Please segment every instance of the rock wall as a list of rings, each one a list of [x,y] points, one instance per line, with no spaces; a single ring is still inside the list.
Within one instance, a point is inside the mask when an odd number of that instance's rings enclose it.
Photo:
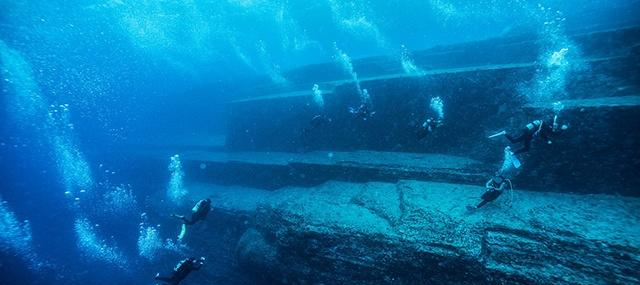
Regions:
[[[372,78],[363,80],[362,85],[371,95],[376,113],[374,117],[365,121],[353,118],[347,111],[350,106],[357,106],[359,98],[352,84],[340,83],[325,96],[325,114],[332,121],[314,129],[309,123],[312,117],[320,113],[311,98],[311,82],[308,87],[309,96],[301,95],[263,98],[232,103],[230,108],[227,147],[231,150],[302,152],[318,150],[351,151],[365,149],[385,151],[439,153],[469,157],[489,163],[498,163],[502,158],[502,149],[508,144],[505,139],[487,140],[489,134],[504,129],[516,131],[529,121],[551,113],[550,109],[533,111],[522,107],[528,102],[521,91],[531,82],[540,65],[529,63],[537,58],[536,41],[519,38],[508,38],[435,49],[417,54],[418,64],[435,68],[454,67],[446,71],[441,71],[421,77],[410,77],[402,75],[379,78],[381,72],[396,72],[388,61],[378,60],[363,61],[356,65],[359,75]],[[640,176],[634,175],[640,168],[640,101],[635,106],[624,108],[611,107],[575,108],[564,112],[561,119],[573,127],[552,146],[534,145],[530,157],[524,157],[526,168],[516,182],[522,187],[533,190],[592,193],[613,193],[639,197]],[[574,38],[587,61],[582,68],[569,73],[566,82],[567,98],[578,99],[636,95],[640,94],[640,58],[637,47],[640,42],[640,28],[632,28],[581,35]],[[429,100],[437,95],[445,101],[445,124],[423,140],[416,139],[416,131],[427,115]],[[314,79],[316,74],[321,79],[328,79],[320,66],[308,68],[300,78]],[[467,65],[485,64],[476,70]]]

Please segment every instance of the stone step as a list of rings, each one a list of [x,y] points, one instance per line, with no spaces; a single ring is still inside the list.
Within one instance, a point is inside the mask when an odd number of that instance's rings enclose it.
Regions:
[[[479,186],[405,180],[395,183],[352,183],[332,181],[310,188],[289,187],[273,191],[196,183],[186,185],[195,200],[211,196],[214,208],[205,228],[196,230],[212,232],[194,234],[190,243],[215,248],[218,240],[205,237],[233,230],[237,245],[235,252],[241,269],[251,274],[257,281],[296,284],[633,284],[640,282],[635,269],[640,266],[640,234],[638,230],[640,199],[605,195],[580,195],[532,192],[516,190],[506,192],[496,200],[479,209],[469,210],[467,206],[475,206],[486,189]]]
[[[361,84],[366,83],[371,83],[379,81],[383,81],[400,79],[424,77],[438,75],[457,74],[475,72],[502,70],[514,70],[521,69],[534,68],[539,65],[534,62],[524,62],[520,63],[496,64],[489,64],[473,66],[467,66],[451,68],[428,69],[422,74],[411,74],[401,73],[383,74],[375,76],[364,77],[360,79]],[[592,64],[624,59],[627,56],[613,56],[615,57],[593,58],[584,59],[577,62],[577,64]],[[350,80],[337,80],[335,81],[323,82],[323,84],[330,86],[337,86],[354,83]]]
[[[259,101],[268,100],[275,100],[294,97],[309,97],[313,94],[311,88],[308,88],[308,90],[302,90],[290,92],[280,93],[261,96],[257,96],[253,97],[234,100],[230,103],[243,103]],[[323,96],[329,96],[332,94],[327,92],[323,92]],[[324,88],[331,88],[332,90],[335,86],[330,86],[328,87],[325,83]]]
[[[470,65],[477,66],[511,64],[515,62],[523,64],[531,63],[537,60],[541,48],[538,41],[538,35],[530,34],[529,35],[511,36],[443,46],[412,52],[413,58],[416,65],[425,70],[463,69]],[[626,55],[633,46],[637,46],[640,41],[640,26],[629,26],[609,30],[591,31],[574,34],[570,36],[579,48],[583,57],[592,59],[622,56]],[[246,93],[250,96],[255,96],[255,89],[261,93],[285,93],[308,88],[314,83],[321,82],[347,81],[348,76],[339,67],[334,61],[326,63],[305,66],[286,72],[284,76],[290,81],[285,85],[275,85],[269,82],[264,82],[257,90],[253,84]],[[392,56],[377,56],[353,60],[353,66],[362,79],[394,74],[399,74],[403,72],[401,65],[397,58]]]
[[[370,91],[376,115],[366,120],[357,119],[347,109],[360,103],[352,84],[339,85],[326,99],[323,114],[332,120],[319,126],[312,126],[309,121],[321,111],[312,103],[310,90],[297,96],[274,100],[266,100],[255,103],[232,104],[229,116],[227,149],[235,151],[267,151],[298,152],[314,150],[352,151],[358,149],[385,151],[439,153],[468,157],[485,162],[500,164],[503,148],[510,143],[502,138],[488,140],[486,136],[501,130],[516,132],[531,120],[550,115],[549,103],[525,105],[528,88],[534,78],[535,68],[524,69],[503,67],[492,71],[460,73],[453,75],[418,77],[375,78],[376,82],[364,82],[362,86]],[[640,164],[640,134],[637,130],[640,118],[640,108],[636,107],[640,90],[636,73],[639,56],[628,60],[617,58],[615,64],[608,61],[592,62],[590,68],[568,75],[566,84],[551,95],[572,100],[566,100],[561,122],[570,126],[569,131],[554,138],[552,145],[534,142],[530,152],[523,155],[523,169],[516,182],[530,190],[563,192],[606,193],[640,197],[640,176],[635,175]],[[428,109],[430,99],[437,96],[444,101],[445,123],[430,135],[421,140],[416,137],[418,126],[434,112]]]
[[[224,148],[226,144],[226,135],[214,134],[193,133],[191,134],[170,135],[164,136],[142,137],[129,140],[127,147],[127,149],[138,150],[152,149],[157,151],[160,150],[165,150],[169,153],[178,151],[189,150],[220,150]]]
[[[469,158],[438,154],[424,154],[368,151],[340,152],[317,151],[306,153],[263,152],[226,152],[188,151],[180,153],[188,181],[196,181],[240,185],[271,189],[295,185],[307,186],[320,184],[329,180],[356,181],[395,181],[408,178],[422,180],[455,182],[473,184],[482,184],[497,166],[488,165]]]
[[[618,97],[609,97],[585,99],[562,100],[560,101],[564,107],[564,109],[576,109],[599,108],[636,108],[640,106],[640,96],[622,96]],[[556,102],[539,102],[527,104],[522,108],[527,109],[553,109]]]
[[[475,72],[481,72],[503,70],[533,69],[539,65],[534,62],[522,62],[520,63],[496,64],[487,64],[447,68],[426,69],[423,74],[414,74],[398,73],[380,74],[373,76],[368,76],[360,78],[360,84],[373,83],[381,81],[398,80],[427,77],[440,75],[461,74]],[[231,103],[242,103],[263,100],[275,100],[294,97],[303,97],[312,95],[311,86],[303,86],[304,90],[292,90],[287,92],[256,96],[231,101]],[[324,96],[330,96],[335,92],[335,88],[340,86],[353,84],[352,79],[344,79],[342,80],[325,81],[317,83],[324,91]],[[610,56],[612,57],[590,58],[581,60],[576,64],[596,64],[614,61],[624,60],[628,56]]]

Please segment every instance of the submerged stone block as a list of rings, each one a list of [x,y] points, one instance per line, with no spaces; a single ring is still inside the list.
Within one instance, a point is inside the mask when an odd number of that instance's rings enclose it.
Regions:
[[[237,249],[239,261],[248,266],[249,271],[265,273],[253,277],[279,284],[583,284],[640,283],[636,269],[640,266],[640,217],[635,209],[640,207],[640,199],[593,195],[579,196],[575,195],[518,191],[504,194],[496,201],[476,210],[468,210],[467,206],[476,204],[484,188],[464,185],[409,181],[393,184],[381,183],[359,184],[332,182],[311,189],[285,188],[271,193],[256,210],[255,226],[244,235]],[[377,197],[368,200],[367,195]]]
[[[411,178],[424,180],[480,184],[484,182],[496,166],[484,164],[478,161],[464,157],[436,154],[363,151],[345,152],[334,152],[320,151],[305,153],[265,152],[218,152],[194,151],[181,154],[187,178],[194,181],[247,186],[270,189],[275,189],[288,186],[313,186],[332,180],[359,182],[380,181],[394,182],[403,179]]]
[[[622,29],[581,34],[573,37],[583,54],[573,63],[579,67],[568,71],[560,81],[558,90],[553,90],[548,99],[528,98],[528,91],[541,80],[537,76],[543,66],[538,61],[535,41],[526,38],[500,39],[440,48],[417,53],[416,60],[441,58],[421,76],[403,74],[398,70],[373,68],[391,65],[375,63],[383,59],[371,59],[372,71],[368,70],[366,59],[356,66],[363,88],[367,88],[371,96],[376,114],[365,121],[354,117],[347,109],[360,103],[352,81],[336,78],[327,78],[320,84],[327,89],[323,114],[332,120],[315,128],[309,123],[312,117],[321,113],[312,103],[311,85],[305,89],[233,102],[230,108],[227,147],[233,151],[250,151],[307,152],[319,150],[352,151],[364,149],[387,152],[438,153],[472,158],[490,164],[500,163],[504,147],[510,143],[503,139],[486,139],[490,135],[502,130],[517,131],[532,120],[552,115],[549,104],[563,98],[567,108],[561,115],[561,121],[572,126],[566,134],[555,139],[553,144],[535,143],[527,156],[523,157],[524,169],[514,181],[520,186],[532,190],[545,191],[616,194],[639,197],[640,176],[635,175],[640,167],[640,141],[638,129],[640,122],[640,106],[637,102],[640,91],[638,70],[640,63],[637,47],[640,42],[640,27],[630,27]],[[445,123],[421,141],[415,133],[428,115],[429,99],[439,97],[444,101]],[[490,56],[469,56],[491,49]],[[450,62],[446,60],[456,54],[467,55]],[[514,48],[524,49],[501,55],[499,51],[507,51]],[[314,74],[305,74],[304,78],[314,78]],[[322,70],[319,65],[309,70]]]

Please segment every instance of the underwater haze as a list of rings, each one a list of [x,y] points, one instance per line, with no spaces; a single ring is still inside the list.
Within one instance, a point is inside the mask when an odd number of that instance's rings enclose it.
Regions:
[[[0,284],[611,284],[640,284],[640,17],[640,1],[484,0],[203,0],[95,0],[43,1],[0,0]]]

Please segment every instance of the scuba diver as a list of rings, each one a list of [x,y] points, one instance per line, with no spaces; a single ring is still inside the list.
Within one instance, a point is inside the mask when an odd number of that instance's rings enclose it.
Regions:
[[[432,117],[430,117],[421,125],[416,133],[418,140],[422,140],[423,139],[437,128],[443,125],[443,121],[440,119],[436,119]]]
[[[357,108],[350,107],[349,110],[350,113],[355,115],[355,116],[364,120],[366,120],[374,115],[377,112],[369,110],[371,109],[370,104],[363,103]]]
[[[192,225],[200,221],[205,219],[207,215],[211,208],[211,200],[208,198],[199,201],[192,209],[191,219],[187,219],[185,216],[173,214],[170,216],[180,219],[187,225]]]
[[[362,89],[360,97],[360,104],[357,108],[349,107],[349,112],[357,117],[362,119],[365,120],[374,116],[376,112],[372,111],[373,107],[372,101],[367,89]]]
[[[531,143],[534,139],[539,137],[546,141],[548,145],[553,143],[549,138],[558,135],[568,129],[568,125],[564,124],[559,126],[557,122],[557,116],[555,116],[553,120],[534,120],[526,125],[517,136],[510,134],[505,131],[502,131],[488,137],[491,138],[503,135],[513,144],[522,142],[523,146],[512,153],[516,154],[527,152],[530,149]]]
[[[436,118],[432,115],[421,125],[416,133],[418,140],[421,140],[431,133],[437,128],[443,125],[444,119],[444,101],[439,97],[434,97],[430,99],[429,112],[436,115]]]
[[[180,215],[172,214],[171,216],[182,220],[183,222],[181,231],[178,237],[178,240],[182,240],[182,239],[186,233],[186,225],[192,225],[200,221],[204,220],[211,209],[211,200],[208,198],[199,201],[192,209],[191,219],[189,219],[184,216]]]
[[[502,175],[498,173],[492,177],[485,185],[486,190],[481,197],[482,201],[475,207],[476,209],[480,208],[488,203],[493,201],[497,199],[504,191],[507,185],[511,186],[511,181],[502,176]]]
[[[474,207],[475,206],[467,206],[467,209],[470,211],[478,209],[482,207],[488,203],[493,201],[497,199],[505,190],[509,185],[509,189],[512,189],[511,180],[506,178],[501,174],[497,172],[494,176],[489,179],[485,185],[486,190],[481,197],[482,201]]]
[[[164,277],[160,276],[160,273],[157,273],[154,279],[162,282],[166,285],[177,285],[183,280],[193,271],[198,271],[202,266],[206,258],[201,257],[197,261],[194,257],[189,257],[179,262],[174,268],[170,277]]]
[[[315,115],[310,121],[310,125],[315,129],[320,127],[333,121],[332,120],[332,119],[327,117],[323,115]]]
[[[316,115],[310,120],[310,124],[313,128],[317,128],[332,121],[331,119],[324,115],[325,107],[324,109],[325,103],[322,93],[318,84],[314,84],[312,90],[313,93],[312,98],[320,113],[320,114]]]
[[[511,181],[508,177],[513,177],[517,174],[518,170],[521,166],[521,163],[508,145],[504,150],[504,159],[501,168],[489,180],[485,185],[486,190],[481,197],[482,201],[474,207],[472,206],[467,206],[467,209],[474,210],[479,208],[495,200],[503,193],[508,185],[511,192],[513,188]]]

